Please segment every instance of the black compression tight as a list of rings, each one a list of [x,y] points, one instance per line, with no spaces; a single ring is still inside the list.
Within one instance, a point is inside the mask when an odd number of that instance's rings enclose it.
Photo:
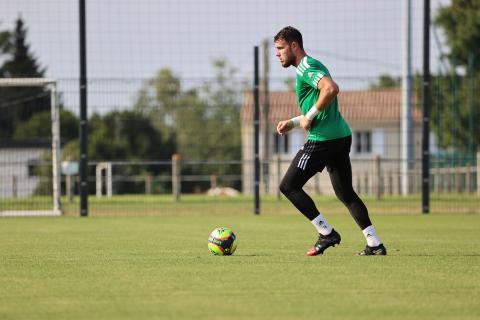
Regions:
[[[307,217],[310,221],[317,217],[319,212],[310,196],[303,190],[304,184],[315,174],[326,166],[312,154],[306,164],[304,160],[302,165],[302,158],[305,159],[304,152],[301,150],[292,162],[283,179],[279,187],[281,191],[303,215]],[[347,152],[346,156],[336,157],[333,161],[329,161],[326,165],[334,191],[339,200],[345,205],[360,228],[364,229],[372,224],[366,207],[362,201],[355,192],[352,185],[352,175],[350,159]]]

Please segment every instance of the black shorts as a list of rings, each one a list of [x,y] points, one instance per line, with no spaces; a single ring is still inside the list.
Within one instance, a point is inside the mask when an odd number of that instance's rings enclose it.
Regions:
[[[350,167],[350,161],[349,154],[352,140],[351,136],[347,136],[347,137],[325,141],[318,141],[308,140],[298,152],[292,162],[291,167],[296,166],[297,170],[299,170],[311,173],[322,172],[325,166],[330,173],[335,167],[348,165]]]

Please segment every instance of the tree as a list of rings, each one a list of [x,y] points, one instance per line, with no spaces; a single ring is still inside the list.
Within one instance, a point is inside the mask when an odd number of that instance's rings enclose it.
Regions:
[[[477,137],[480,136],[480,98],[475,88],[477,83],[480,83],[480,72],[475,74],[464,76],[459,76],[454,74],[446,75],[434,75],[431,80],[432,88],[431,120],[432,128],[436,134],[438,146],[448,151],[455,152],[461,152],[473,157],[480,142]]]
[[[206,134],[205,138],[213,144],[214,148],[209,153],[211,159],[220,160],[237,160],[241,158],[240,118],[240,104],[238,92],[242,92],[242,89],[235,80],[236,70],[230,67],[226,61],[222,59],[218,59],[213,62],[215,73],[215,77],[204,86],[205,105],[207,105],[209,112],[209,117],[206,128],[207,129],[202,131]]]
[[[137,100],[134,106],[134,109],[148,116],[156,127],[162,132],[162,136],[165,142],[170,141],[175,139],[176,127],[175,115],[179,105],[178,101],[181,95],[181,90],[180,79],[170,70],[165,68],[160,70],[153,79],[146,82],[139,91],[137,95]]]
[[[89,139],[88,152],[90,160],[94,161],[135,160],[153,160],[170,159],[172,154],[173,144],[163,144],[161,134],[153,125],[148,117],[136,111],[113,111],[104,115],[94,114],[89,121]],[[79,158],[78,138],[70,142],[64,149],[64,156],[65,160],[74,160]]]
[[[16,25],[13,33],[8,33],[9,36],[3,36],[9,39],[9,43],[6,44],[6,52],[10,54],[11,58],[4,62],[3,66],[0,69],[0,74],[4,77],[41,77],[45,74],[45,69],[41,69],[35,57],[30,52],[29,46],[26,41],[27,31],[22,19],[18,18],[16,21]]]
[[[135,105],[135,109],[149,116],[160,131],[166,133],[165,137],[175,141],[175,150],[186,160],[193,160],[206,161],[213,160],[220,161],[237,160],[241,158],[240,131],[240,120],[239,116],[240,104],[238,93],[241,89],[234,77],[236,70],[230,67],[224,59],[218,59],[213,62],[215,76],[200,87],[182,91],[180,79],[167,69],[160,70],[153,79],[149,81],[140,89]],[[198,164],[193,168],[185,168],[183,173],[187,174],[189,170],[197,174],[240,174],[240,166],[215,166]],[[190,191],[195,187],[205,188],[206,186],[182,185],[183,190]]]
[[[179,123],[184,123],[178,133],[178,150],[186,159],[218,161],[233,161],[241,159],[240,112],[240,104],[238,92],[241,92],[241,87],[235,80],[236,70],[229,66],[226,60],[218,59],[213,61],[214,77],[199,89],[197,93],[185,97],[190,99],[189,107],[181,109],[179,113]],[[212,166],[207,164],[196,166],[194,170],[196,174],[240,175],[241,169],[240,165],[229,164]],[[197,183],[197,187],[203,189],[208,187],[207,182],[202,186]],[[228,185],[237,188],[241,187],[239,183],[233,183]],[[222,182],[223,186],[229,184]]]
[[[480,0],[452,0],[451,4],[440,8],[436,17],[435,22],[438,26],[442,28],[445,34],[450,50],[448,55],[449,59],[457,64],[467,66],[472,56],[475,61],[480,61]],[[476,63],[476,71],[480,70],[480,63]]]
[[[450,52],[445,56],[449,59],[451,68],[450,74],[446,75],[439,74],[432,77],[432,126],[437,135],[440,147],[454,151],[461,151],[473,155],[480,142],[477,138],[480,134],[480,96],[477,92],[477,86],[480,81],[480,26],[480,0],[452,0],[451,4],[440,8],[434,22],[444,31]],[[462,67],[466,72],[465,76],[457,76],[457,67]]]
[[[2,108],[2,112],[0,112],[0,138],[5,138],[10,137],[13,131],[13,122],[12,124],[13,116],[13,110],[9,110],[6,108]],[[10,31],[0,31],[0,62],[2,62],[5,58],[10,51],[11,41],[10,42],[11,35]],[[5,89],[0,88],[0,107],[4,106],[3,100],[6,100],[2,96],[4,93]],[[1,73],[0,77],[2,77]]]
[[[11,32],[3,30],[5,31],[0,31],[0,62],[2,61],[3,57],[9,50],[10,42],[10,33]]]
[[[40,138],[51,139],[52,132],[51,121],[51,111],[42,111],[44,112],[35,113],[28,121],[20,123],[14,130],[13,138],[19,140],[23,139]],[[79,119],[71,112],[60,108],[60,125],[61,143],[65,144],[70,141],[78,138],[78,133]]]
[[[382,74],[375,83],[370,84],[369,89],[372,90],[388,88],[393,88],[400,87],[401,85],[401,79],[398,77],[394,77],[390,75],[386,74]]]
[[[107,161],[115,161],[136,160],[140,161],[151,160],[161,160],[170,159],[173,152],[174,146],[172,142],[165,143],[159,130],[155,127],[147,116],[137,111],[113,111],[104,115],[94,114],[89,121],[89,139],[88,152],[90,160],[94,162]],[[127,166],[119,166],[114,168],[116,176],[128,176],[141,175],[147,173],[159,174],[161,167],[150,165],[131,165]],[[115,183],[115,193],[136,193],[144,191],[144,183],[140,182],[129,183],[125,181],[120,181]],[[71,160],[78,161],[79,157],[79,141],[76,139],[66,145],[63,149],[62,156],[64,160]],[[91,186],[93,192],[94,185]],[[94,175],[93,171],[89,174]]]
[[[20,123],[29,120],[34,113],[50,110],[50,99],[47,91],[42,88],[34,87],[10,88],[0,88],[0,106],[4,111],[0,113],[0,133],[2,138],[11,138],[15,127]],[[6,58],[0,68],[0,78],[27,77],[43,77],[46,70],[41,68],[32,54],[26,41],[27,30],[22,19],[18,18],[16,22],[15,30],[11,32],[4,31],[0,33],[0,46],[1,52]]]
[[[160,133],[152,124],[149,118],[139,112],[131,111],[114,111],[107,114],[102,117],[98,115],[92,117],[91,122],[92,131],[90,137],[92,141],[89,147],[89,152],[91,159],[99,161],[125,159],[142,160],[155,159],[153,160],[165,159],[169,159],[172,153],[172,149],[171,145],[162,145],[162,138]]]

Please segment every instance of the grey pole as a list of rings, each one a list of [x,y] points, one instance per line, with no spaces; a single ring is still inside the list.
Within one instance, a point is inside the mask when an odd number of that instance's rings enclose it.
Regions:
[[[412,159],[412,127],[411,104],[411,52],[411,0],[404,0],[404,14],[403,37],[402,82],[402,99],[401,122],[401,180],[402,194],[407,195],[409,191],[409,170],[411,166],[410,163]]]
[[[263,64],[262,77],[262,87],[263,101],[262,116],[261,118],[263,122],[263,151],[262,160],[263,164],[262,169],[262,174],[264,185],[264,192],[268,194],[270,187],[270,157],[269,153],[270,137],[269,110],[269,42],[266,38],[262,43]]]

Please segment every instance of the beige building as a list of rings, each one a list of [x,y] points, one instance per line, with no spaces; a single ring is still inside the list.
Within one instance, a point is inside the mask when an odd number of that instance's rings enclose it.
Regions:
[[[360,193],[372,193],[379,192],[396,194],[400,192],[401,136],[400,132],[401,102],[401,89],[383,89],[366,91],[341,91],[338,98],[341,113],[349,124],[352,131],[352,146],[351,151],[353,182],[355,189]],[[284,136],[279,136],[276,132],[276,126],[278,122],[299,115],[299,111],[295,92],[272,92],[269,96],[269,110],[267,122],[261,115],[260,138],[260,158],[262,163],[261,182],[261,193],[277,193],[279,182],[299,148],[304,144],[306,137],[305,131],[297,128]],[[241,113],[243,176],[243,193],[253,193],[253,152],[254,148],[253,123],[253,98],[251,92],[244,95]],[[413,156],[414,160],[411,165],[410,190],[415,192],[420,190],[421,142],[421,112],[418,107],[413,107]],[[305,187],[311,191],[324,194],[334,194],[326,169],[309,181]],[[263,98],[260,102],[260,113],[263,108]]]
[[[0,143],[0,199],[5,198],[28,197],[33,195],[42,178],[38,174],[35,169],[42,165],[42,160],[46,153],[51,152],[51,142],[39,141],[20,141],[2,140]]]

